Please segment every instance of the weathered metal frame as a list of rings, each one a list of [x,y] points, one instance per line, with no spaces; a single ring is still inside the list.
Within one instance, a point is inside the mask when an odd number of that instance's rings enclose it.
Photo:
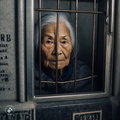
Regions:
[[[26,0],[26,37],[26,67],[27,79],[26,77],[27,83],[27,98],[28,100],[31,99],[37,102],[44,102],[53,101],[70,100],[86,99],[95,98],[106,97],[111,95],[111,87],[112,73],[113,55],[113,42],[114,22],[114,6],[115,0],[107,0],[106,20],[106,25],[105,23],[106,29],[106,33],[105,37],[106,37],[105,41],[106,45],[105,56],[105,91],[101,92],[97,92],[76,94],[63,94],[59,95],[57,94],[53,96],[52,95],[48,96],[35,96],[34,93],[34,1],[32,0]],[[98,12],[94,12],[93,10],[94,14],[100,13]],[[44,11],[46,10],[39,9],[39,10]],[[110,4],[112,1],[112,5]],[[81,11],[78,11],[76,12],[80,12]],[[84,13],[82,10],[81,12]]]
[[[25,4],[24,0],[19,0],[17,4],[18,8],[17,6],[18,10],[17,8],[18,12],[18,17],[17,15],[18,19],[17,17],[18,22],[17,20],[18,26],[18,34],[17,32],[18,37],[17,35],[18,41],[18,59],[19,63],[18,70],[19,74],[18,75],[19,87],[19,91],[18,89],[19,93],[18,100],[21,102],[25,102],[26,98],[25,91],[25,72],[26,74],[25,69],[25,16],[24,18],[25,14],[24,16],[25,12]]]
[[[34,0],[26,0],[26,15],[25,13],[26,19],[26,37],[25,35],[26,41],[26,83],[27,81],[26,92],[27,100],[33,100],[34,92]]]

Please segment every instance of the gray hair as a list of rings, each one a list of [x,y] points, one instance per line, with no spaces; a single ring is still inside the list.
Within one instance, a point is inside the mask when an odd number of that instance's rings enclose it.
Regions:
[[[70,14],[64,13],[58,12],[60,13],[54,12],[45,12],[42,17],[41,22],[41,30],[42,30],[48,25],[53,23],[57,23],[57,15],[59,16],[58,20],[59,18],[58,22],[64,22],[67,28],[69,29],[70,33],[71,40],[73,48],[74,48],[75,40],[75,36],[74,29],[72,24],[71,19],[69,15]]]

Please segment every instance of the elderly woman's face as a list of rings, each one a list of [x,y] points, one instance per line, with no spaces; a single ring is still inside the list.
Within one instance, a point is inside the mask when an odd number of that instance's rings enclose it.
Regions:
[[[60,22],[59,24],[58,35],[55,34],[57,34],[56,31],[56,24],[54,23],[49,25],[45,27],[42,34],[43,34],[41,47],[42,53],[42,61],[43,65],[47,68],[54,69],[62,69],[66,66],[68,66],[70,59],[70,57],[72,49],[72,45],[71,41],[70,32],[69,30],[63,22]],[[57,40],[56,38],[57,35]]]

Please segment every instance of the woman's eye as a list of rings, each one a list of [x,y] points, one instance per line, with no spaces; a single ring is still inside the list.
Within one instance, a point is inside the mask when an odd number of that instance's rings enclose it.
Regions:
[[[53,44],[53,41],[49,40],[46,40],[45,43],[48,44]]]
[[[51,41],[47,40],[46,43],[51,43]]]
[[[64,44],[69,43],[67,41],[63,41],[60,43]]]

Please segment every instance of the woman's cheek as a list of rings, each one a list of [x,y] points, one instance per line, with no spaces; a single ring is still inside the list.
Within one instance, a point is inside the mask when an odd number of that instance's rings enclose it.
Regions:
[[[70,49],[66,49],[65,48],[64,53],[66,59],[70,57],[71,55],[72,50]]]

